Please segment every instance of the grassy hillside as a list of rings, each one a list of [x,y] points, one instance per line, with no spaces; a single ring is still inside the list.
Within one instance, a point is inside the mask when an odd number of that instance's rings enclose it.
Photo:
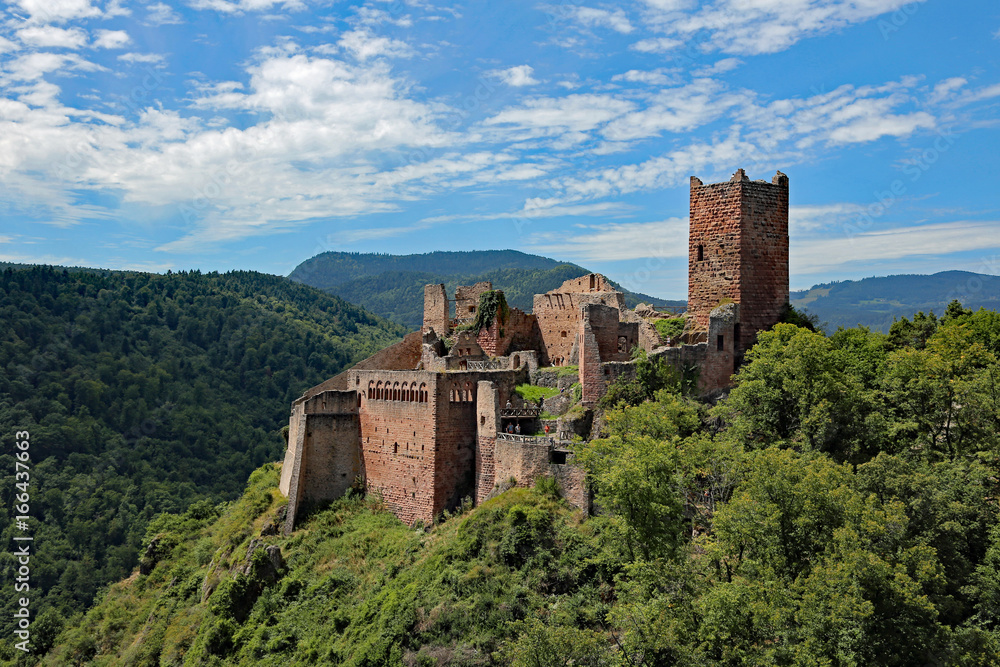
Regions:
[[[242,499],[223,508],[197,507],[180,516],[162,517],[151,526],[149,538],[157,537],[157,565],[148,576],[135,575],[111,588],[102,602],[73,629],[66,632],[44,664],[121,664],[150,665],[208,664],[363,665],[434,664],[487,665],[509,635],[509,623],[544,611],[564,620],[598,627],[606,606],[600,596],[613,585],[600,520],[586,522],[550,492],[522,489],[511,491],[426,532],[410,530],[385,510],[377,499],[347,498],[309,517],[292,537],[260,537],[261,531],[274,523],[283,500],[277,492],[278,466],[268,465],[254,473]],[[286,567],[274,570],[263,549],[267,545],[279,546]]]
[[[498,251],[438,252],[419,255],[396,256],[392,255],[329,252],[318,255],[302,263],[289,275],[289,279],[322,289],[406,326],[416,328],[422,323],[423,289],[426,284],[445,284],[449,294],[453,295],[455,286],[491,281],[495,288],[504,290],[508,303],[527,312],[532,310],[533,296],[557,288],[566,280],[584,275],[590,271],[576,265],[511,250]],[[679,301],[667,301],[646,295],[623,290],[630,308],[642,302],[658,305],[684,305]]]
[[[1000,277],[957,271],[947,271],[931,275],[899,275],[817,285],[808,290],[790,293],[792,305],[816,315],[833,332],[838,326],[851,327],[861,325],[887,333],[894,319],[909,317],[920,311],[942,315],[949,302],[958,298],[966,308],[1000,309]]]
[[[161,511],[181,511],[196,500],[219,502],[237,497],[252,469],[281,457],[285,446],[279,430],[287,423],[289,403],[304,390],[399,338],[401,328],[335,297],[276,276],[253,273],[155,275],[142,273],[70,271],[45,267],[0,271],[0,432],[9,440],[17,430],[30,432],[32,529],[38,550],[32,558],[32,611],[37,614],[38,640],[44,645],[67,617],[85,608],[101,586],[126,576],[136,565],[142,535],[150,518]],[[6,447],[0,457],[0,504],[11,509],[15,490],[13,449]],[[10,637],[12,595],[0,602],[0,636]],[[5,521],[2,538],[9,543],[14,527]],[[2,554],[5,577],[11,572],[9,551]]]

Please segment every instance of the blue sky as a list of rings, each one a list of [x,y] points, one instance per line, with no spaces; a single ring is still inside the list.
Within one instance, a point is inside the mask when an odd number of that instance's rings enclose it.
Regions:
[[[163,271],[251,269],[285,275],[301,261],[324,250],[400,253],[500,248],[543,254],[603,272],[633,289],[669,298],[684,298],[689,176],[719,182],[743,166],[751,178],[770,178],[778,168],[791,178],[792,289],[832,280],[956,269],[1000,274],[1000,6],[993,0],[902,2],[898,0],[645,0],[619,3],[263,0],[6,0],[0,39],[0,260]]]

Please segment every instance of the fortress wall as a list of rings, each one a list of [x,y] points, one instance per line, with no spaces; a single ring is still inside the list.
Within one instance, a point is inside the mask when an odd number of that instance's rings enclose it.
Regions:
[[[434,481],[437,426],[435,415],[437,407],[436,374],[431,372],[395,371],[359,371],[356,376],[363,393],[360,415],[361,435],[361,451],[366,484],[370,492],[380,492],[392,512],[408,525],[420,520],[428,524],[434,517]]]
[[[290,421],[289,444],[283,464],[279,490],[289,498],[284,529],[286,533],[292,530],[300,505],[305,502],[331,500],[343,495],[360,473],[361,463],[358,448],[360,428],[358,416],[357,394],[353,391],[325,391],[307,400],[300,400],[295,403]]]
[[[475,496],[475,466],[477,442],[477,405],[478,377],[473,373],[450,373],[439,376],[436,392],[436,444],[434,464],[434,481],[427,489],[433,491],[432,518],[444,510],[455,508],[465,496]]]

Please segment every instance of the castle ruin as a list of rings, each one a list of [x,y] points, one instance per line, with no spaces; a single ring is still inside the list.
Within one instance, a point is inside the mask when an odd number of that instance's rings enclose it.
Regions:
[[[287,446],[279,488],[289,499],[284,530],[290,532],[303,503],[333,500],[356,486],[381,494],[390,509],[404,522],[427,524],[468,497],[478,504],[511,484],[530,486],[538,476],[554,476],[568,502],[588,511],[590,499],[582,468],[573,465],[572,437],[588,437],[593,409],[615,379],[634,377],[633,349],[639,348],[683,373],[694,371],[701,394],[723,390],[759,332],[776,324],[788,299],[788,178],[779,171],[771,181],[751,181],[740,168],[728,182],[706,185],[692,176],[690,188],[689,280],[685,333],[676,341],[663,340],[649,317],[626,308],[624,296],[600,273],[569,280],[555,290],[534,297],[532,313],[501,307],[490,313],[478,313],[484,304],[504,302],[489,282],[458,288],[450,300],[443,285],[425,286],[423,329],[306,392],[292,404]],[[514,389],[526,383],[554,385],[561,392],[544,404],[566,407],[574,390],[569,381],[579,382],[579,400],[572,419],[543,420],[543,406],[524,402]],[[578,366],[575,376],[550,372],[565,366]],[[536,436],[543,422],[555,430]]]

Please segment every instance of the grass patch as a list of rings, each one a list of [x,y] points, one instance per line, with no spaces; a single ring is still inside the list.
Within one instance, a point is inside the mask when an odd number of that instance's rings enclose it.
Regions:
[[[684,317],[673,318],[659,319],[655,321],[654,325],[659,335],[663,338],[678,338],[683,332],[685,324],[685,318]]]
[[[577,365],[567,365],[565,366],[556,366],[540,368],[537,371],[544,373],[553,373],[558,377],[562,377],[579,374],[579,369]]]
[[[516,387],[515,392],[526,401],[532,403],[537,403],[541,400],[559,394],[559,390],[555,388],[544,387],[528,384],[523,384]]]

